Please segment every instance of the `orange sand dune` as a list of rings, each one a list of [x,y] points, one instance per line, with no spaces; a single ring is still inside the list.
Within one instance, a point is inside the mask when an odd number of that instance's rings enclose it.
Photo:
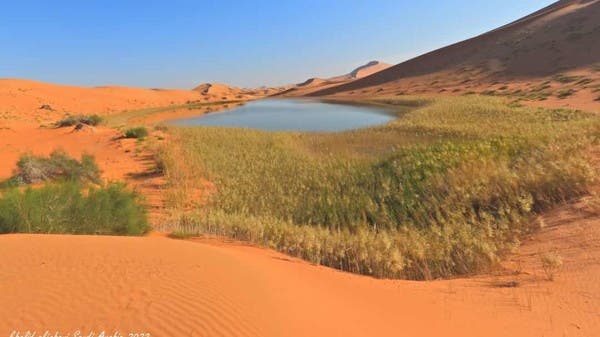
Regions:
[[[89,331],[149,332],[153,336],[484,336],[534,337],[539,336],[600,336],[600,230],[600,216],[583,215],[584,208],[566,207],[547,215],[548,227],[527,242],[512,261],[519,270],[508,270],[503,275],[445,281],[423,282],[380,280],[345,273],[317,266],[267,250],[230,243],[180,241],[157,236],[139,238],[123,237],[32,235],[0,235],[0,318],[0,335],[9,336],[12,330]],[[566,269],[552,282],[542,280],[537,255],[550,247],[564,256]]]
[[[0,79],[0,113],[8,117],[24,119],[30,121],[34,120],[43,121],[60,117],[67,113],[74,114],[109,114],[126,110],[163,106],[174,104],[182,104],[190,100],[197,100],[204,97],[197,92],[185,90],[148,89],[121,87],[97,87],[93,88],[58,85],[28,80],[12,79]],[[49,106],[50,109],[43,109],[44,105]]]
[[[315,77],[309,79],[303,82],[278,91],[272,94],[275,96],[305,96],[329,88],[333,88],[345,83],[347,83],[374,74],[390,67],[392,65],[377,61],[371,61],[355,69],[349,73],[344,75],[327,78],[326,79]]]
[[[518,97],[541,92],[548,93],[553,106],[561,105],[595,111],[600,109],[600,4],[600,0],[561,0],[539,11],[507,25],[481,35],[428,53],[357,80],[303,94],[318,96],[330,95],[351,96],[361,96],[413,94],[435,94],[456,95],[468,93],[487,93],[497,95]],[[548,105],[544,100],[535,98],[536,105]],[[564,78],[578,72],[580,77],[569,80]],[[567,90],[571,91],[568,96],[560,95]],[[549,83],[552,87],[538,90]]]
[[[218,83],[203,83],[194,88],[193,91],[198,92],[205,96],[207,98],[213,101],[224,100],[231,100],[248,99],[257,98],[257,96],[261,96],[260,90],[253,90],[243,89]]]
[[[341,81],[345,81],[363,78],[384,70],[392,66],[392,65],[383,62],[377,61],[370,61],[368,63],[358,67],[349,73],[345,75],[329,78],[328,81],[334,82]]]

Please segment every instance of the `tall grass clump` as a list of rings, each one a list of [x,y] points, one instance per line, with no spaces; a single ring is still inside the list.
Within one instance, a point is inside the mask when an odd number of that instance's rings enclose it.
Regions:
[[[93,187],[83,190],[81,184],[74,182],[54,182],[39,188],[13,188],[3,191],[0,196],[0,233],[40,233],[49,234],[53,233],[74,234],[139,235],[143,234],[149,230],[145,210],[136,194],[125,189],[124,185],[116,183],[101,187]]]
[[[384,101],[401,112],[398,119],[383,126],[334,134],[305,134],[222,128],[168,128],[173,140],[159,151],[165,172],[173,188],[192,185],[201,178],[212,182],[215,186],[209,198],[190,212],[180,207],[173,218],[173,227],[181,233],[225,235],[265,246],[324,265],[356,273],[389,278],[429,279],[471,273],[490,267],[505,253],[517,245],[522,235],[535,229],[529,221],[533,215],[557,204],[583,194],[595,175],[585,157],[585,151],[600,133],[600,122],[594,115],[568,110],[548,110],[511,106],[500,98],[472,96],[434,100],[424,105],[422,99],[395,97]]]

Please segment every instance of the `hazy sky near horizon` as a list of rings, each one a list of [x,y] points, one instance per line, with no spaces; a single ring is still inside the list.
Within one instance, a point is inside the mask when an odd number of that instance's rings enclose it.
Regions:
[[[190,88],[201,82],[219,82],[245,87],[270,86],[301,82],[310,77],[326,77],[343,74],[370,60],[378,60],[395,64],[415,56],[482,33],[519,18],[554,2],[550,0],[494,0],[476,1],[468,0],[420,1],[398,0],[338,0],[172,1],[119,1],[115,0],[93,1],[35,1],[4,1],[0,15],[0,78],[25,78],[56,83],[91,86],[108,84],[147,87]]]

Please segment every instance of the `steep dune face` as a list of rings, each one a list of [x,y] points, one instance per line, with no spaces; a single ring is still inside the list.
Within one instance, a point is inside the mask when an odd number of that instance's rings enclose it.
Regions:
[[[377,87],[389,93],[409,90],[415,87],[425,92],[433,80],[438,85],[432,89],[438,89],[443,85],[464,84],[468,83],[489,84],[504,81],[522,81],[550,76],[577,69],[588,69],[594,73],[600,58],[600,0],[563,0],[519,20],[474,38],[431,52],[355,81],[315,92],[312,95],[328,95],[354,91],[367,90]]]

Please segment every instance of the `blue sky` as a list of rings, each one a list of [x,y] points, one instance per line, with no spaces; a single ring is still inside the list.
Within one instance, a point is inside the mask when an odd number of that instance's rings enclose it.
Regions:
[[[177,1],[142,1],[90,0],[36,1],[3,1],[0,13],[0,77],[25,78],[57,83],[92,86],[109,84],[146,87],[190,88],[201,82],[221,82],[244,87],[297,83],[314,76],[325,77],[346,73],[365,62],[376,59],[395,64],[414,56],[484,32],[524,16],[553,2],[549,0],[437,0],[410,1],[406,0],[333,0]]]

